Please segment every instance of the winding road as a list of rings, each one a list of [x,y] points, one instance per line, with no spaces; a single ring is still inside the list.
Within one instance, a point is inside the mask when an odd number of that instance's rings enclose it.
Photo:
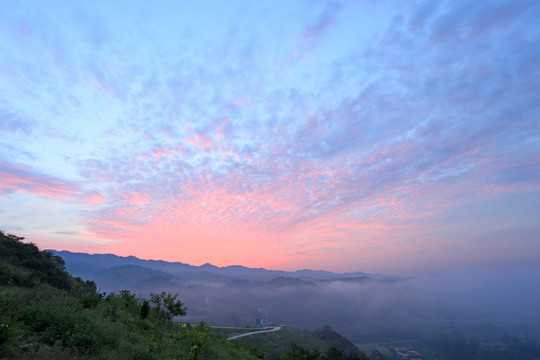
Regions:
[[[278,331],[282,329],[282,327],[281,326],[277,326],[273,328],[268,330],[262,330],[245,333],[238,335],[232,336],[228,338],[227,337],[227,341],[234,340],[243,337],[254,335],[256,334],[267,333]]]

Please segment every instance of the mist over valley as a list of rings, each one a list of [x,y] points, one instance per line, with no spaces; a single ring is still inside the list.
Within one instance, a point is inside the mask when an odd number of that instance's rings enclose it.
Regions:
[[[101,291],[116,292],[126,289],[142,295],[163,291],[179,294],[189,310],[185,320],[192,322],[205,321],[214,325],[243,327],[255,325],[255,319],[262,318],[266,324],[284,325],[308,329],[316,329],[328,325],[357,344],[417,339],[437,331],[462,331],[466,334],[502,334],[509,332],[523,335],[540,333],[540,287],[540,269],[531,267],[503,269],[471,268],[415,277],[375,275],[359,272],[340,274],[324,271],[305,270],[293,272],[249,268],[240,266],[218,267],[208,264],[200,266],[109,255],[92,255],[60,251],[54,253],[65,258],[67,268],[73,275],[95,280]]]

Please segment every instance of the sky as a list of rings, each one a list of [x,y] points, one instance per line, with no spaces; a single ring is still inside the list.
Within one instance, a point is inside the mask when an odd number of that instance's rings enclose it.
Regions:
[[[138,1],[0,1],[0,230],[25,237],[42,248],[176,261],[192,264],[239,265],[288,270],[308,268],[340,272],[359,271],[404,275],[470,266],[513,267],[534,265],[540,257],[540,33],[540,3],[536,1]]]

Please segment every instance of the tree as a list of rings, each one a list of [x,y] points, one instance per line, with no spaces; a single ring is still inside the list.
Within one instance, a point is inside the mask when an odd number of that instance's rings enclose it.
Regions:
[[[142,302],[140,314],[141,319],[146,319],[148,315],[150,310],[150,306],[148,300],[145,300]]]
[[[160,316],[167,320],[171,320],[174,316],[185,316],[187,310],[181,300],[177,300],[178,293],[173,295],[169,293],[165,292],[161,292],[160,294],[150,293],[150,301]]]

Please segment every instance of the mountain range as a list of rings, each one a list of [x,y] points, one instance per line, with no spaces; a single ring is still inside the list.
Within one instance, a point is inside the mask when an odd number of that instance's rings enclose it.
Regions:
[[[66,269],[74,276],[80,277],[86,280],[94,280],[105,290],[118,290],[115,283],[122,279],[126,281],[123,285],[137,285],[133,282],[139,281],[138,288],[144,282],[150,282],[154,285],[169,285],[186,286],[204,282],[223,282],[243,280],[252,281],[268,281],[278,278],[297,279],[305,281],[331,281],[336,280],[349,281],[357,279],[396,280],[398,276],[387,276],[376,274],[369,274],[362,272],[336,273],[328,271],[303,269],[295,271],[269,270],[262,268],[251,268],[239,265],[220,267],[207,263],[200,266],[195,266],[179,262],[170,262],[159,260],[145,260],[132,256],[124,257],[111,254],[96,254],[78,253],[66,251],[47,250],[63,258],[66,264]]]
[[[195,266],[179,262],[169,262],[158,260],[143,260],[133,256],[123,257],[111,254],[92,254],[50,250],[53,254],[63,258],[67,269],[73,276],[95,281],[100,291],[108,293],[129,290],[144,298],[152,292],[157,293],[164,291],[178,294],[189,310],[185,320],[194,322],[203,321],[218,325],[235,326],[255,325],[255,319],[263,318],[266,324],[283,324],[301,328],[315,329],[325,324],[335,327],[348,327],[368,319],[371,314],[396,312],[379,309],[380,305],[385,303],[388,293],[399,294],[404,278],[357,272],[339,274],[327,271],[304,270],[294,271],[269,270],[262,268],[250,268],[238,265],[234,266],[220,267],[209,264]]]

